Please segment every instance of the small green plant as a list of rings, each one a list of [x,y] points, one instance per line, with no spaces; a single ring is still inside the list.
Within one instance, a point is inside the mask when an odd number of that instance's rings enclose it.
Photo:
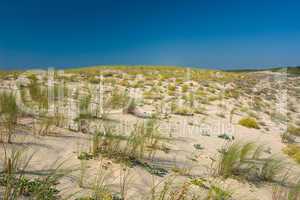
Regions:
[[[16,127],[18,122],[18,117],[20,113],[19,109],[17,105],[15,96],[13,94],[1,93],[0,94],[0,124],[2,124],[4,128],[4,130],[7,136],[7,142],[10,143],[11,143],[12,136],[14,135],[16,131]],[[0,140],[1,142],[3,140],[2,131],[1,131]]]
[[[217,138],[221,138],[225,140],[234,140],[234,136],[230,136],[227,134],[222,134],[217,136],[219,137]]]
[[[220,152],[220,157],[218,161],[216,170],[217,174],[223,176],[224,178],[240,176],[249,180],[258,181],[273,181],[275,178],[280,173],[284,166],[284,163],[279,159],[272,157],[264,157],[263,153],[266,149],[261,145],[257,146],[254,142],[249,142],[244,144],[237,142],[231,144],[221,151]]]
[[[78,183],[79,187],[83,187],[84,185],[84,178],[86,173],[87,167],[87,163],[83,160],[85,159],[79,159],[81,160],[80,165],[80,172],[78,180]]]
[[[264,161],[259,174],[261,180],[266,181],[275,180],[277,174],[278,175],[282,171],[283,163],[280,159],[277,159],[273,157],[268,157],[270,158],[266,158]]]
[[[210,188],[207,196],[206,199],[217,200],[227,200],[231,199],[232,193],[233,192],[227,191],[225,190],[220,187],[213,185],[212,184],[211,188]]]
[[[288,120],[287,115],[284,114],[279,112],[272,112],[270,115],[272,121],[279,123],[286,123]]]
[[[191,182],[192,184],[197,186],[200,187],[208,188],[208,186],[206,184],[206,180],[201,178],[194,178],[196,179],[192,179]]]
[[[298,163],[300,164],[300,146],[298,146],[295,144],[290,144],[286,146],[283,150],[283,152],[293,159]]]
[[[109,100],[110,102],[111,108],[116,109],[120,108],[124,108],[129,99],[129,96],[123,91],[116,87],[115,87],[111,94],[111,96]]]
[[[48,135],[53,132],[52,131],[56,123],[56,119],[55,117],[43,116],[44,117],[40,117],[40,119],[38,121],[39,129],[38,127],[37,134],[39,135],[46,136],[44,135]]]
[[[292,126],[294,125],[289,125],[287,131],[289,133],[292,135],[296,136],[300,136],[300,128],[298,127]]]
[[[246,118],[242,118],[239,122],[239,124],[248,128],[260,129],[259,128],[257,121],[253,118],[247,117]]]
[[[205,148],[200,144],[195,144],[193,145],[195,149],[199,150],[203,150]]]
[[[285,131],[285,132],[281,134],[281,141],[284,143],[294,143],[295,141],[295,136],[290,134],[288,131]]]
[[[175,108],[173,108],[173,113],[179,115],[189,116],[193,115],[193,109],[187,106],[175,106]]]
[[[17,199],[21,199],[25,198],[47,200],[55,200],[60,199],[59,190],[55,188],[60,179],[68,173],[66,170],[58,169],[63,165],[61,164],[54,168],[51,172],[44,174],[44,176],[30,179],[26,177],[26,170],[33,156],[33,154],[30,156],[24,156],[24,149],[13,149],[9,151],[4,145],[4,154],[1,158],[4,164],[3,171],[0,171],[0,186],[4,187],[3,200]]]
[[[136,101],[134,99],[130,99],[128,100],[128,104],[125,108],[124,111],[125,113],[134,114],[135,108],[136,110],[137,105]]]
[[[215,185],[214,183],[210,183],[206,180],[201,178],[196,178],[191,180],[191,184],[207,190],[207,193],[203,199],[208,200],[230,200],[233,193],[234,192],[230,191],[224,189],[219,186]]]
[[[88,111],[90,104],[91,100],[91,96],[90,94],[86,94],[88,95],[81,96],[79,100],[80,101],[79,104],[80,113],[83,114],[89,113],[88,112]]]
[[[78,159],[81,160],[89,160],[94,158],[94,156],[93,155],[86,152],[82,152],[78,155]]]
[[[176,86],[173,84],[169,84],[168,86],[168,90],[170,91],[174,91],[173,92],[176,90]]]
[[[163,168],[156,166],[152,165],[148,162],[145,162],[145,159],[152,160],[158,150],[163,152],[168,153],[170,149],[166,146],[163,141],[167,138],[163,138],[160,133],[158,128],[159,126],[156,119],[149,119],[144,121],[136,123],[133,130],[131,131],[129,136],[124,135],[117,133],[115,127],[105,126],[103,132],[95,133],[92,140],[92,152],[91,154],[83,152],[77,157],[84,160],[91,159],[96,157],[100,154],[105,157],[112,159],[117,162],[123,163],[131,167],[136,166],[140,166],[147,170],[149,173],[154,174],[158,176],[163,176],[166,172]]]
[[[187,84],[184,84],[181,88],[182,92],[184,93],[188,91],[189,87]]]
[[[272,200],[299,200],[300,198],[300,181],[299,179],[296,183],[291,186],[293,187],[285,187],[287,179],[285,176],[284,179],[279,183],[281,184],[276,184],[272,189]]]

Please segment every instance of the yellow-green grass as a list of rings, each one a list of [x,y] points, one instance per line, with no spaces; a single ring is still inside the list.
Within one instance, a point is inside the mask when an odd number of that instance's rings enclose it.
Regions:
[[[287,131],[291,134],[296,136],[300,136],[300,128],[298,127],[296,127],[292,125],[289,126]]]
[[[246,118],[242,118],[239,122],[239,124],[248,128],[252,128],[259,129],[259,126],[256,120],[256,119],[249,117],[244,117]]]
[[[286,146],[283,150],[283,152],[293,159],[299,164],[300,164],[300,146],[298,146],[294,144],[290,144]]]

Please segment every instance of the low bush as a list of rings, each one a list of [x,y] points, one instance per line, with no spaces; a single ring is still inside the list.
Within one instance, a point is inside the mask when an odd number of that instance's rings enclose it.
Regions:
[[[254,118],[246,117],[247,118],[242,118],[239,122],[239,124],[248,128],[252,128],[259,129],[259,126],[257,122]]]
[[[300,164],[300,146],[298,146],[295,144],[290,144],[286,146],[283,150],[283,152],[289,156],[289,157],[293,158],[296,162]]]
[[[294,143],[295,141],[295,136],[290,134],[288,131],[285,131],[285,132],[281,134],[281,141],[284,143]]]
[[[199,150],[203,150],[205,148],[200,144],[195,144],[193,145],[195,149]]]
[[[172,110],[173,110],[173,113],[179,115],[190,116],[194,114],[194,112],[192,108],[187,106],[174,106]]]
[[[298,127],[292,126],[294,125],[289,125],[287,131],[289,133],[292,135],[296,136],[300,136],[300,128]]]

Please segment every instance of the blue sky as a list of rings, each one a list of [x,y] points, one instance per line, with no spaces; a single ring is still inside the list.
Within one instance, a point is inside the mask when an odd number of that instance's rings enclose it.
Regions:
[[[118,64],[133,65],[163,65],[196,66],[210,68],[238,68],[263,67],[289,65],[300,65],[300,1],[294,0],[279,1],[275,0],[222,0],[185,0],[80,0],[0,0],[0,68],[10,69],[52,67],[56,68],[93,65],[114,65]]]

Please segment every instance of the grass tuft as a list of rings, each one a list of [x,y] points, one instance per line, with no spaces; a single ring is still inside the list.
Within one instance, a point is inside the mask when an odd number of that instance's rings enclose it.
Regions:
[[[239,122],[239,124],[248,128],[260,129],[259,128],[259,126],[257,122],[254,118],[248,117],[244,118],[242,118]]]

